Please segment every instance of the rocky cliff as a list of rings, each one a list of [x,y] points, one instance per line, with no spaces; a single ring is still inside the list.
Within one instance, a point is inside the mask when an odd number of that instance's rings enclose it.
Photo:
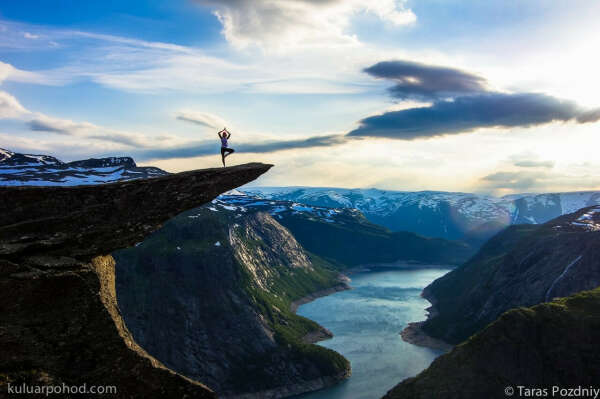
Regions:
[[[233,167],[193,171],[161,177],[95,186],[63,187],[0,187],[0,323],[0,380],[4,394],[7,384],[32,384],[107,385],[116,386],[119,397],[213,397],[214,393],[204,385],[169,370],[137,345],[122,320],[115,296],[114,263],[110,252],[138,243],[168,220],[181,212],[211,200],[219,194],[254,180],[272,166],[254,163]]]
[[[430,367],[415,377],[407,379],[388,392],[386,399],[406,398],[417,399],[468,399],[522,397],[595,397],[594,393],[576,395],[551,391],[555,387],[566,389],[580,387],[587,388],[591,386],[597,389],[597,384],[600,377],[600,352],[598,345],[600,326],[600,288],[530,307],[514,309],[507,312],[480,332],[456,347],[449,353],[438,357]]]
[[[123,316],[135,339],[150,353],[171,368],[207,384],[223,397],[278,398],[323,388],[347,377],[350,372],[349,362],[337,353],[310,343],[311,337],[326,337],[329,333],[314,322],[294,314],[290,308],[293,301],[320,290],[342,286],[335,271],[325,262],[305,251],[290,232],[267,213],[255,209],[212,204],[182,214],[166,223],[164,227],[138,246],[113,253],[118,265],[117,290]]]
[[[422,327],[427,334],[454,344],[459,343],[494,320],[506,310],[522,306],[529,306],[550,300],[555,297],[565,296],[584,290],[592,289],[600,285],[600,207],[595,205],[555,219],[540,226],[530,225],[512,226],[493,238],[467,263],[435,281],[423,290],[423,295],[433,303],[432,313]]]
[[[338,266],[342,270],[346,268],[362,265],[387,264],[403,262],[438,264],[462,264],[474,254],[475,248],[463,242],[424,237],[408,232],[392,232],[386,228],[372,223],[358,210],[345,208],[332,208],[303,204],[291,201],[267,200],[238,192],[230,194],[222,195],[210,205],[213,212],[234,211],[243,212],[258,210],[270,214],[280,224],[287,228],[298,242],[307,250]]]

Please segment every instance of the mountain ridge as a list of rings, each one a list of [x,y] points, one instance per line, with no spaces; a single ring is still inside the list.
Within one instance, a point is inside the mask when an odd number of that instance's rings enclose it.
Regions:
[[[433,337],[457,344],[497,318],[503,311],[521,306],[530,306],[550,300],[557,296],[566,296],[580,291],[592,289],[600,285],[600,270],[597,263],[600,258],[600,206],[593,206],[556,218],[542,225],[514,225],[500,233],[487,242],[471,260],[430,284],[423,291],[423,296],[433,304],[431,315],[422,326],[423,331]]]
[[[495,197],[470,193],[434,191],[422,191],[416,192],[372,189],[353,189],[292,186],[293,187],[254,187],[242,188],[241,191],[267,199],[274,199],[296,201],[311,205],[327,206],[337,208],[357,208],[372,222],[386,227],[394,231],[410,231],[429,237],[463,240],[479,245],[507,226],[514,224],[540,224],[566,213],[570,213],[587,206],[600,204],[600,191],[569,192],[565,193],[515,194],[502,197]]]

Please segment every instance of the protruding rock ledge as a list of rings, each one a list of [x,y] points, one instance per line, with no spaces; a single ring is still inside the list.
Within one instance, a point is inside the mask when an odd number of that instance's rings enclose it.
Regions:
[[[197,170],[148,179],[143,179],[99,185],[67,187],[42,187],[38,186],[0,187],[0,257],[16,258],[29,257],[39,254],[71,257],[87,261],[95,256],[108,254],[117,249],[131,246],[140,241],[167,220],[186,210],[210,201],[220,194],[254,180],[273,166],[256,162],[232,167]]]
[[[204,385],[169,370],[137,345],[123,322],[115,297],[114,259],[108,254],[117,249],[135,244],[176,214],[210,201],[221,193],[249,182],[266,172],[272,165],[253,163],[234,167],[191,171],[162,177],[92,186],[64,187],[0,187],[0,324],[0,390],[5,393],[8,384],[88,386],[115,386],[119,397],[177,397],[210,398],[215,396],[214,392]]]

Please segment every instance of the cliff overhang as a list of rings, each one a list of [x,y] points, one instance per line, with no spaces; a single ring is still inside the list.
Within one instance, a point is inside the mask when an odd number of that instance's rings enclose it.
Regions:
[[[222,193],[252,181],[268,170],[272,165],[251,163],[233,167],[198,170],[149,179],[144,179],[91,186],[61,187],[0,187],[0,324],[0,385],[24,383],[34,385],[78,384],[116,386],[119,397],[214,397],[214,392],[202,384],[180,375],[166,368],[137,345],[123,322],[116,300],[114,281],[114,261],[109,254],[118,249],[135,245],[175,215],[210,201]]]

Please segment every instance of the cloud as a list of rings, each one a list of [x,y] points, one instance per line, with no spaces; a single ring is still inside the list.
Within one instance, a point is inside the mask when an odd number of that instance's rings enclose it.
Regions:
[[[178,91],[204,94],[238,92],[245,93],[354,93],[367,91],[380,84],[364,81],[360,72],[366,61],[380,58],[381,51],[364,45],[359,52],[353,47],[338,47],[316,48],[291,55],[274,52],[249,51],[243,54],[238,52],[205,50],[199,47],[178,45],[164,42],[155,42],[99,33],[45,27],[11,22],[7,33],[0,41],[2,46],[26,51],[59,54],[58,60],[62,62],[51,68],[33,72],[12,73],[10,79],[48,85],[64,85],[88,81],[107,87],[130,92],[147,93]],[[27,31],[40,36],[40,40],[31,40],[23,38],[22,31]],[[340,59],[344,59],[344,66],[340,69]],[[4,71],[0,64],[0,77]]]
[[[89,122],[76,122],[71,120],[52,117],[42,114],[33,114],[34,118],[25,123],[31,131],[48,132],[63,135],[72,136],[86,140],[101,141],[107,143],[122,145],[129,147],[149,149],[154,148],[181,143],[181,140],[173,136],[164,135],[162,136],[147,136],[139,133],[125,132],[96,125]]]
[[[547,95],[536,93],[527,93],[507,94],[494,92],[478,95],[459,97],[451,101],[442,100],[434,102],[432,106],[390,112],[362,119],[358,128],[350,132],[348,136],[369,136],[384,137],[408,140],[473,131],[478,128],[493,127],[525,127],[547,123],[554,121],[567,121],[576,119],[582,113],[574,102],[562,100]]]
[[[27,122],[28,127],[33,131],[42,131],[68,135],[74,135],[82,131],[96,129],[98,127],[88,122],[76,122],[66,119],[53,118],[39,113],[35,118]]]
[[[176,114],[176,119],[183,121],[192,123],[197,125],[215,129],[219,129],[227,125],[225,121],[218,116],[203,112],[181,111]]]
[[[42,77],[39,74],[32,72],[18,69],[7,63],[0,61],[0,83],[6,80],[21,82],[28,82],[39,83],[42,81]]]
[[[514,162],[514,166],[528,168],[553,168],[555,164],[553,161],[544,161],[524,160],[522,161],[518,161]]]
[[[479,76],[453,68],[427,65],[409,61],[395,60],[397,61],[383,61],[362,70],[373,77],[391,80],[395,85],[389,89],[392,96],[401,99],[408,99],[427,100],[459,95],[486,92],[487,81]]]
[[[24,32],[23,35],[25,38],[30,39],[37,39],[41,36],[33,34],[28,32]]]
[[[348,133],[349,136],[366,136],[383,137],[407,140],[468,132],[481,128],[499,127],[503,128],[528,127],[558,121],[574,121],[578,123],[588,123],[600,120],[600,108],[585,110],[572,101],[564,100],[541,93],[502,93],[488,90],[486,80],[482,77],[454,68],[427,65],[408,61],[382,61],[363,70],[376,78],[388,79],[396,84],[390,89],[392,96],[403,100],[412,99],[428,100],[432,102],[430,106],[389,111],[360,120],[358,128]]]
[[[519,191],[530,191],[544,186],[549,176],[543,172],[507,172],[501,171],[482,177],[483,187],[490,189],[507,189]]]
[[[197,4],[211,8],[223,26],[223,34],[228,42],[239,48],[255,45],[265,48],[291,49],[308,46],[315,47],[349,45],[355,45],[359,42],[356,37],[346,32],[351,18],[362,11],[374,14],[382,20],[395,25],[403,25],[412,23],[417,19],[412,11],[404,7],[405,1],[383,0],[368,3],[361,0],[288,0],[284,1],[268,0],[196,0]]]
[[[20,118],[25,115],[29,113],[19,102],[15,97],[4,91],[0,91],[0,119],[13,119]]]
[[[600,120],[600,108],[596,108],[582,113],[577,117],[577,121],[580,123],[591,123],[596,122]]]
[[[348,141],[347,137],[343,135],[329,135],[325,136],[315,136],[304,139],[290,140],[276,140],[253,143],[239,143],[232,146],[236,151],[246,153],[267,153],[285,150],[318,147],[325,147],[344,143]],[[219,143],[216,139],[215,141],[207,141],[190,143],[180,146],[168,148],[159,148],[140,151],[135,152],[135,157],[142,160],[157,159],[190,158],[218,154],[219,148]]]

